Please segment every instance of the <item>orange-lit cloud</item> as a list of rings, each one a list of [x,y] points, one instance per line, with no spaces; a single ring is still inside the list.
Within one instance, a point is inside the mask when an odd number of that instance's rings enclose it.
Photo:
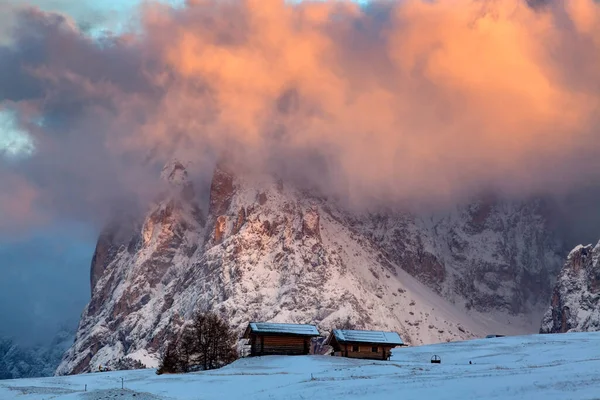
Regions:
[[[269,151],[309,150],[321,154],[355,197],[366,192],[392,199],[419,197],[453,197],[483,186],[518,192],[563,187],[560,166],[572,173],[570,162],[598,146],[590,141],[598,136],[597,115],[600,97],[600,6],[592,0],[557,1],[534,9],[521,0],[458,0],[437,2],[410,0],[380,6],[387,15],[383,21],[378,13],[363,10],[351,2],[307,3],[293,7],[278,0],[249,0],[241,2],[199,1],[184,11],[170,14],[159,6],[149,7],[144,15],[149,42],[175,76],[160,106],[165,110],[147,123],[161,129],[147,129],[143,140],[169,145],[171,121],[184,131],[193,152],[209,143],[217,147],[240,146],[242,154],[251,154],[259,160],[269,159]],[[575,82],[578,74],[585,73],[586,82]],[[592,175],[595,165],[586,166]]]
[[[193,0],[180,10],[156,3],[146,3],[141,10],[143,32],[113,38],[110,46],[99,47],[70,25],[51,29],[44,25],[46,39],[38,43],[45,51],[44,62],[25,62],[27,75],[38,83],[27,105],[53,105],[73,132],[93,137],[107,148],[106,157],[152,154],[161,163],[174,156],[197,161],[196,165],[225,151],[248,169],[289,171],[296,177],[360,204],[376,199],[394,204],[410,201],[456,201],[489,189],[516,196],[563,192],[600,178],[600,130],[600,5],[593,0],[543,1],[532,7],[524,0],[471,0],[374,2],[364,9],[351,2],[306,2],[294,6],[281,0]],[[32,12],[29,18],[38,21],[48,17]]]

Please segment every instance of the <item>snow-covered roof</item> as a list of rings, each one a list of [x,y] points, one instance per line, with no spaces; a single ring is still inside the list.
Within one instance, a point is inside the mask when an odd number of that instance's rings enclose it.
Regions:
[[[378,344],[401,345],[405,344],[396,332],[394,332],[359,330],[341,330],[337,329],[333,330],[333,334],[338,342],[369,343]]]
[[[254,333],[261,333],[284,334],[294,335],[311,336],[320,336],[316,326],[312,325],[304,324],[273,323],[267,323],[251,322],[249,325],[250,330]]]

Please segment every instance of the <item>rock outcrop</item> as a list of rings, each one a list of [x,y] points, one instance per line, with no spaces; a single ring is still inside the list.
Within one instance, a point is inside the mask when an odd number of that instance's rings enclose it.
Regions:
[[[558,333],[588,331],[600,331],[600,243],[594,247],[590,245],[577,247],[571,251],[554,287],[550,306],[543,318],[540,333]]]

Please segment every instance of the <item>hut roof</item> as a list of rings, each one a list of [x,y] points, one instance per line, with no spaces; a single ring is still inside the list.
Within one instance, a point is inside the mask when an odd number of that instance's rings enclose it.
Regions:
[[[288,335],[307,336],[309,337],[320,336],[316,326],[312,325],[304,324],[273,323],[251,322],[246,330],[246,336],[251,332],[257,334],[265,334]]]
[[[337,329],[332,331],[332,335],[335,336],[336,340],[341,343],[358,343],[381,344],[387,344],[395,346],[405,345],[397,332],[374,331],[360,330],[341,330]]]

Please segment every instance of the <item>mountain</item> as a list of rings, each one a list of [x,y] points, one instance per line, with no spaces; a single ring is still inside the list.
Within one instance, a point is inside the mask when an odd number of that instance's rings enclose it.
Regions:
[[[543,318],[540,333],[557,333],[587,331],[600,331],[600,242],[594,248],[592,245],[578,246],[571,251],[559,276],[552,295],[551,304]]]
[[[73,344],[74,333],[72,329],[62,328],[55,336],[49,344],[45,345],[38,345],[28,346],[20,345],[8,338],[0,338],[0,379],[11,379],[41,377],[52,376],[55,370],[61,361],[63,354]]]
[[[166,342],[176,334],[196,310],[215,310],[241,331],[250,320],[315,323],[324,331],[339,326],[399,331],[405,342],[415,344],[457,340],[498,332],[521,333],[531,329],[531,319],[541,314],[555,275],[560,267],[560,243],[554,238],[544,214],[544,202],[506,203],[490,199],[462,207],[442,216],[420,216],[392,211],[352,212],[334,201],[269,176],[254,176],[221,163],[214,172],[208,202],[203,201],[189,181],[185,165],[175,161],[164,168],[162,176],[169,186],[142,221],[123,219],[109,225],[99,238],[91,268],[92,299],[83,313],[74,345],[68,350],[56,374],[84,373],[128,357],[153,367]]]

